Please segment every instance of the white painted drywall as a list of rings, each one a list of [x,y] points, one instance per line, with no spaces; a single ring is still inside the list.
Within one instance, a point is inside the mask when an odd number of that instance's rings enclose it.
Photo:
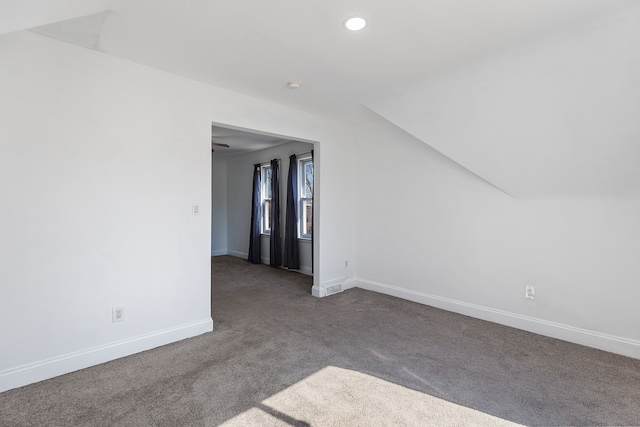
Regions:
[[[398,128],[381,122],[360,127],[358,138],[358,284],[365,287],[564,339],[640,358],[640,315],[635,303],[640,297],[640,173],[640,72],[640,16],[634,13],[616,21],[493,58],[394,93],[369,105]],[[524,300],[524,285],[536,288],[536,301]],[[393,165],[390,173],[381,172],[386,165]],[[502,193],[483,179],[515,197]]]
[[[293,154],[301,154],[310,152],[314,148],[313,144],[295,141],[283,144],[270,148],[234,156],[228,158],[228,192],[228,246],[231,254],[246,258],[248,253],[251,216],[253,164],[267,163],[276,157],[281,160],[280,166],[281,178],[280,186],[281,220],[282,237],[284,240],[284,231],[286,211],[286,189],[289,167],[289,156]],[[300,272],[311,275],[312,267],[311,245],[309,241],[299,240],[300,260]],[[264,263],[268,264],[270,255],[269,236],[264,235],[262,239],[261,254]]]
[[[212,156],[212,224],[211,247],[211,255],[215,256],[227,254],[227,163],[225,159],[216,157],[215,152]]]
[[[183,87],[172,77],[31,33],[16,33],[0,37],[0,55],[6,61],[0,71],[0,189],[1,199],[0,280],[2,292],[0,315],[2,351],[0,358],[0,390],[17,373],[11,370],[24,365],[55,364],[55,358],[71,358],[107,345],[160,334],[200,322],[200,333],[211,330],[209,249],[210,243],[210,160],[207,142],[209,124],[195,114]],[[124,306],[125,321],[112,324],[111,311],[114,305]],[[192,215],[192,203],[200,203],[200,215]],[[186,328],[182,339],[193,333]]]
[[[511,53],[490,58],[452,73],[401,90],[368,104],[377,112],[401,128],[515,197],[556,195],[581,197],[619,195],[636,195],[640,193],[640,119],[640,17],[637,12],[617,20],[558,39],[548,40]]]
[[[355,161],[342,147],[353,147],[353,127],[206,85],[25,31],[0,36],[0,178],[0,287],[0,324],[11,326],[0,328],[0,390],[6,389],[210,330],[211,174],[210,130],[212,121],[318,142],[316,152],[317,234],[315,281],[343,276],[341,260],[354,252],[354,240],[345,230],[353,230],[354,214],[347,189],[354,184],[349,169],[342,167]],[[111,324],[111,307],[124,305],[126,321]],[[200,216],[191,215],[191,203],[200,203]],[[325,180],[321,169],[328,168]]]
[[[418,140],[385,121],[359,126],[357,189],[357,279],[360,286],[577,342],[640,358],[640,312],[636,308],[640,295],[640,197],[557,197],[513,199]],[[524,285],[533,285],[536,291],[536,301],[524,300]]]

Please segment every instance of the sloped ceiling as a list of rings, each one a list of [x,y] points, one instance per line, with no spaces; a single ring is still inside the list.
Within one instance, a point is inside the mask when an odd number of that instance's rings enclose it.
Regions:
[[[104,11],[81,17],[52,23],[32,28],[29,30],[43,35],[90,49],[98,49],[104,23],[110,12],[108,11]]]
[[[356,124],[382,116],[513,196],[634,193],[640,185],[635,165],[639,157],[637,124],[639,27],[633,19],[640,7],[638,0],[408,0],[400,2],[361,0],[317,0],[229,1],[193,0],[186,2],[151,0],[1,0],[0,33],[29,29],[70,42],[183,76],[320,115]],[[342,28],[345,17],[358,13],[368,19],[367,28],[355,34]],[[303,84],[299,90],[288,89],[286,83],[293,79]]]
[[[0,0],[0,35],[11,32],[28,29],[71,19],[79,18],[108,10],[112,0],[31,0],[27,1],[5,0]]]
[[[368,104],[372,110],[514,197],[567,196],[640,196],[640,47],[640,18],[637,14],[571,36],[549,41],[514,53],[490,58],[442,77],[394,92]]]

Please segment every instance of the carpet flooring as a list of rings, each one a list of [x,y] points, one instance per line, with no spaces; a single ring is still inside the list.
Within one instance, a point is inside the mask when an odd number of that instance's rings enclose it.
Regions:
[[[183,426],[385,426],[389,425],[478,426],[520,425],[541,426],[640,426],[640,361],[487,322],[360,289],[353,289],[321,299],[311,297],[311,277],[261,265],[253,265],[235,257],[212,257],[212,294],[213,332],[0,394],[0,426]]]

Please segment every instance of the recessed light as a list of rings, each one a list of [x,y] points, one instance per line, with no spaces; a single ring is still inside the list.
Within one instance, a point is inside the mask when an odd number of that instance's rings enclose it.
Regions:
[[[351,16],[347,18],[344,22],[344,26],[349,30],[354,31],[358,31],[363,29],[366,25],[366,20],[360,16],[356,15],[355,16]]]

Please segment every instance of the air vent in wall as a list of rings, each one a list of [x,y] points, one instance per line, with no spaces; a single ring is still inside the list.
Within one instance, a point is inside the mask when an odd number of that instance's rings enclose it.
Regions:
[[[326,295],[328,296],[337,293],[342,292],[343,290],[342,284],[335,284],[337,285],[330,286],[326,288]]]

